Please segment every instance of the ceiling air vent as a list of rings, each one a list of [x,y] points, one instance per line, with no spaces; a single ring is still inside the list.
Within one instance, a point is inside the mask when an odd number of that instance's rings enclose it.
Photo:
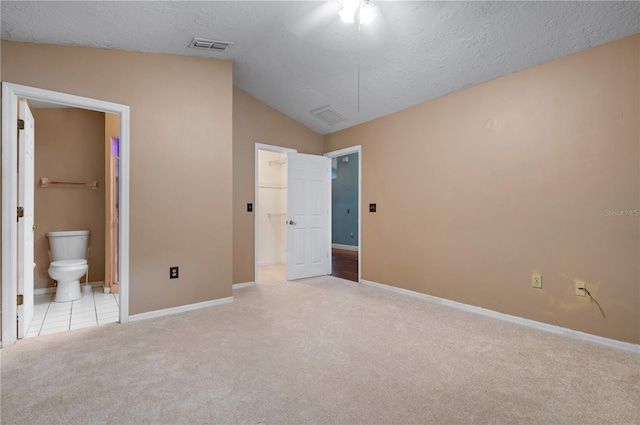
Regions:
[[[232,42],[211,40],[202,38],[194,38],[190,44],[189,48],[209,50],[221,52],[226,52],[230,48],[233,43]]]
[[[327,124],[332,125],[346,120],[346,118],[339,113],[329,105],[324,106],[311,111],[311,113],[320,119]]]

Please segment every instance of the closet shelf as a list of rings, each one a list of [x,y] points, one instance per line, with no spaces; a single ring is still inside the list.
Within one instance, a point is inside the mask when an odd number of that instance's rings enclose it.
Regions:
[[[287,157],[285,157],[277,160],[269,161],[268,162],[269,165],[272,166],[281,166],[287,163]]]
[[[259,183],[258,188],[263,188],[282,189],[286,189],[287,187],[286,185],[276,184],[270,184],[266,183],[264,184],[260,184]]]

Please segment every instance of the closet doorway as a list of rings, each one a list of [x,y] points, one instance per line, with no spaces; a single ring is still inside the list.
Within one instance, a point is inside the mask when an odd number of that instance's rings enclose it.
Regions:
[[[259,165],[257,203],[259,207],[257,212],[258,228],[258,266],[265,270],[265,266],[278,266],[269,268],[275,272],[279,271],[286,277],[287,251],[287,237],[286,233],[287,219],[287,157],[285,153],[263,150],[259,150],[258,157]]]
[[[255,154],[255,206],[254,210],[255,224],[255,283],[260,281],[260,267],[269,267],[283,276],[287,281],[331,274],[331,160],[323,156],[297,153],[295,150],[256,143]]]
[[[287,152],[297,152],[293,149],[256,143],[255,148],[255,200],[254,209],[255,231],[255,256],[254,277],[256,285],[260,283],[260,274],[269,274],[268,280],[279,279],[286,279],[287,247],[286,239],[287,199]],[[270,276],[274,274],[278,276]]]

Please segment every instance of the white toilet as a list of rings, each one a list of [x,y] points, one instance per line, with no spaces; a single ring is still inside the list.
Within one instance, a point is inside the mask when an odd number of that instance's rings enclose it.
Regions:
[[[67,302],[76,300],[82,297],[82,293],[79,279],[87,273],[88,265],[86,258],[90,231],[86,230],[80,231],[47,232],[51,253],[52,261],[48,270],[50,277],[57,281],[57,288],[54,302]]]

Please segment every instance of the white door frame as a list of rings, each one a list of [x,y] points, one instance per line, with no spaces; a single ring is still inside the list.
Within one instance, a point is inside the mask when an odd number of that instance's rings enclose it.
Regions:
[[[362,202],[362,149],[361,145],[358,145],[350,147],[326,153],[323,155],[330,158],[334,158],[354,153],[358,153],[358,281],[360,284],[362,277],[361,271],[362,267],[362,255],[361,251],[362,247],[362,234],[361,230],[362,212],[363,207]],[[333,217],[332,222],[333,224]]]
[[[24,208],[23,217],[17,221],[18,236],[17,252],[18,264],[18,283],[17,288],[18,294],[23,294],[23,301],[22,306],[17,306],[18,338],[22,338],[26,336],[34,315],[34,278],[35,270],[34,253],[35,225],[34,220],[35,214],[35,121],[28,99],[20,99],[18,108],[19,116],[24,124],[18,131],[18,205]]]
[[[16,213],[17,209],[17,163],[18,147],[13,142],[17,137],[17,119],[18,97],[54,103],[71,107],[116,114],[120,117],[120,177],[119,182],[120,198],[119,221],[120,225],[119,234],[120,240],[119,249],[120,261],[119,265],[120,279],[120,323],[127,323],[129,319],[129,215],[130,113],[129,106],[52,91],[4,82],[2,86],[2,256],[2,348],[14,344],[17,339],[16,321],[17,311],[17,238]]]
[[[254,205],[253,209],[254,217],[254,284],[258,284],[259,256],[259,222],[258,218],[259,204],[258,200],[259,166],[259,150],[271,151],[280,153],[297,152],[296,149],[282,147],[255,142],[254,159]]]

